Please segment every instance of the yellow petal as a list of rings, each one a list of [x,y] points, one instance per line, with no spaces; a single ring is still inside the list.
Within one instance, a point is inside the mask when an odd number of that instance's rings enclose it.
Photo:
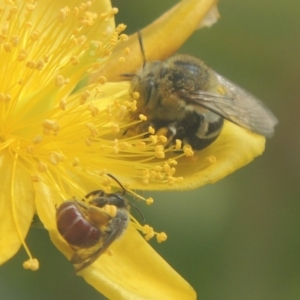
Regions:
[[[224,127],[220,135],[215,142],[208,147],[198,152],[196,152],[194,157],[184,158],[178,163],[176,176],[183,176],[184,180],[178,185],[170,187],[170,189],[179,189],[177,190],[193,189],[210,183],[214,183],[251,162],[255,157],[260,155],[263,153],[265,146],[265,137],[249,131],[230,122],[226,121]]]
[[[56,208],[59,204],[59,200],[60,200],[56,192],[52,191],[50,187],[45,184],[41,182],[36,182],[38,183],[34,183],[36,208],[37,212],[37,213],[41,221],[44,225],[47,230],[56,230]]]
[[[184,0],[186,1],[181,1],[158,19],[141,31],[147,60],[161,60],[166,58],[173,54],[188,38],[199,26],[199,24],[217,3],[217,0]],[[136,71],[142,64],[142,56],[140,47],[136,33],[130,37],[128,41],[118,44],[114,50],[111,58],[104,69],[100,70],[100,73],[106,76],[109,81],[119,81],[121,73],[131,73]],[[126,55],[124,53],[124,49],[129,46],[130,53]],[[125,56],[125,62],[119,64],[119,58]]]
[[[19,249],[21,245],[21,240],[24,240],[30,227],[35,210],[34,201],[34,194],[32,186],[32,181],[29,175],[23,167],[19,164],[16,165],[14,171],[14,159],[9,151],[3,150],[0,153],[0,167],[1,171],[0,190],[1,190],[0,197],[0,264],[1,264],[11,258]]]
[[[138,233],[131,225],[121,238],[113,243],[109,249],[109,253],[102,255],[94,264],[79,273],[86,281],[93,286],[100,292],[110,299],[122,299],[126,300],[133,299],[163,299],[167,300],[180,299],[196,299],[196,293],[189,284],[164,261]]]

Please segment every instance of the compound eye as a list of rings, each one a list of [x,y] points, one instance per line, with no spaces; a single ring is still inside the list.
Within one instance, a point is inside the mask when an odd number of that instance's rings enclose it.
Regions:
[[[96,206],[100,208],[104,207],[105,205],[109,203],[109,200],[106,194],[105,196],[97,197],[93,199],[88,203],[91,205],[92,205]]]
[[[126,206],[126,204],[125,199],[123,195],[118,193],[112,193],[107,195],[108,199],[108,204],[113,205],[114,205],[119,208],[122,208]]]

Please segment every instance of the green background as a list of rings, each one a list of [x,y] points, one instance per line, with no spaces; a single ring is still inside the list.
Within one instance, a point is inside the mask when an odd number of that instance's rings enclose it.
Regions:
[[[169,239],[164,244],[151,243],[157,250],[197,291],[199,299],[216,300],[281,300],[300,299],[300,155],[300,103],[299,98],[300,76],[300,0],[294,0],[229,0],[220,2],[219,7],[222,19],[210,29],[202,29],[192,36],[179,52],[192,54],[201,58],[216,71],[250,91],[265,102],[277,116],[280,122],[274,138],[268,141],[265,153],[254,162],[217,183],[194,191],[166,193],[147,193],[155,198],[155,204],[148,208],[141,206],[148,222],[158,230],[167,231]],[[32,228],[28,237],[28,245],[41,264],[40,270],[36,272],[22,270],[22,262],[27,258],[22,248],[17,255],[0,268],[0,298],[5,300],[18,299],[103,299],[100,295],[81,278],[72,275],[73,267],[50,242],[46,231]],[[147,0],[115,0],[112,4],[120,9],[116,21],[128,24],[127,34],[144,27],[177,1]]]

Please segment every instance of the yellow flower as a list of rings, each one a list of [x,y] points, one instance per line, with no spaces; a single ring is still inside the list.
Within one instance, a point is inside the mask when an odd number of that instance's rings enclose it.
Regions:
[[[62,202],[75,196],[79,199],[92,190],[99,189],[109,192],[114,183],[106,176],[106,172],[113,174],[132,193],[132,189],[179,190],[194,188],[217,181],[250,161],[263,152],[264,138],[227,122],[221,134],[214,144],[196,154],[189,147],[179,154],[158,144],[164,137],[154,135],[148,138],[137,136],[125,138],[122,134],[131,124],[127,113],[134,109],[134,96],[129,95],[129,83],[106,82],[115,80],[124,68],[129,72],[142,62],[132,58],[139,57],[140,52],[134,37],[125,42],[127,36],[120,33],[126,28],[122,24],[115,27],[114,19],[117,9],[112,8],[109,1],[99,0],[82,3],[78,1],[14,1],[6,0],[0,9],[1,17],[0,48],[1,75],[0,88],[0,168],[1,172],[0,219],[0,263],[4,263],[14,255],[23,244],[30,258],[24,263],[24,267],[34,270],[38,269],[39,263],[31,254],[24,241],[33,217],[37,213],[57,247],[69,258],[72,254],[71,249],[58,233],[56,226],[56,209]],[[136,231],[137,228],[149,237],[155,234],[148,226],[141,227],[134,219],[121,239],[115,242],[110,248],[112,255],[104,255],[93,264],[80,272],[85,279],[109,299],[162,299],[191,299],[195,299],[195,292],[145,241]],[[216,3],[211,0],[184,0],[143,31],[143,36],[148,59],[163,58],[174,52],[199,25],[204,16]],[[74,92],[79,83],[86,74],[93,74],[91,84]],[[160,49],[152,47],[155,33],[156,44],[168,36],[172,42]],[[158,240],[164,239],[164,235],[157,234]]]

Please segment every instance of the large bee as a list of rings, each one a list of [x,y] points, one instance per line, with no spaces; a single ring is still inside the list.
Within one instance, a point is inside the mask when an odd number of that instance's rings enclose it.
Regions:
[[[193,149],[200,150],[211,144],[220,135],[225,119],[264,136],[271,137],[274,133],[274,127],[278,121],[271,111],[260,101],[252,95],[217,73],[207,66],[199,59],[189,55],[177,54],[163,61],[146,62],[141,36],[139,32],[139,40],[144,61],[143,67],[135,74],[124,74],[127,78],[131,78],[131,90],[139,92],[140,96],[137,100],[137,109],[131,117],[136,118],[140,113],[147,116],[147,122],[139,124],[135,129],[140,132],[146,132],[149,124],[158,131],[163,129],[168,139],[168,144],[173,143],[177,138],[190,145]]]
[[[74,199],[63,202],[57,209],[56,215],[57,229],[62,236],[74,251],[71,261],[74,265],[77,272],[92,264],[101,254],[103,254],[114,241],[119,238],[127,227],[129,222],[129,204],[124,196],[125,190],[119,181],[111,175],[107,174],[117,182],[123,190],[122,193],[106,193],[101,190],[96,190],[89,193],[84,198],[88,200],[88,203]],[[116,212],[115,217],[104,211],[108,205],[115,206]]]

